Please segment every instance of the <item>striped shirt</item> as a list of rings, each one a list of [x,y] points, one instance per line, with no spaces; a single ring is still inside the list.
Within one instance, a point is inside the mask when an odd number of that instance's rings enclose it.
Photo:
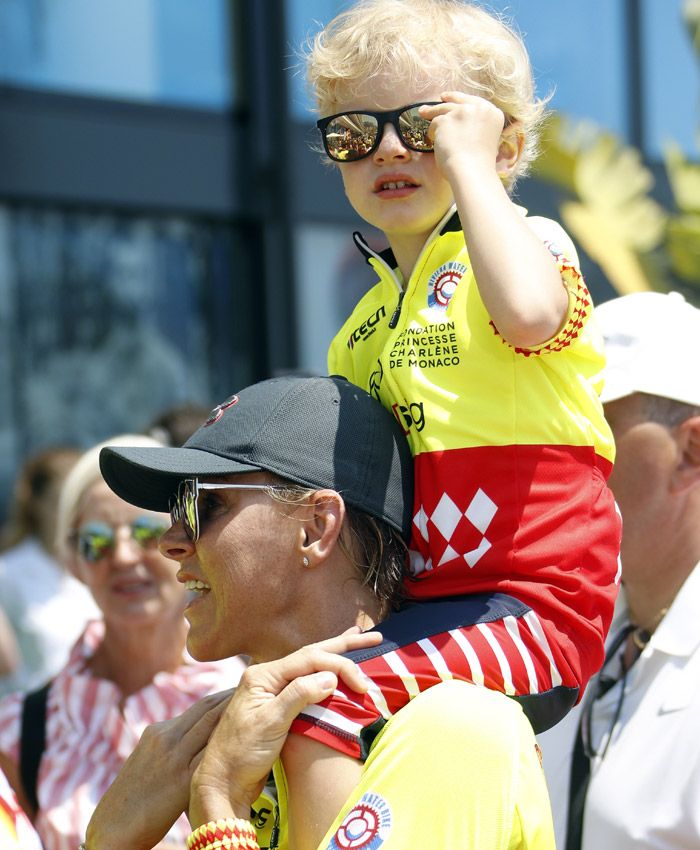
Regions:
[[[48,697],[46,748],[40,767],[38,781],[39,814],[35,825],[47,850],[74,850],[83,839],[88,822],[95,807],[138,742],[146,726],[176,716],[205,695],[234,686],[245,667],[239,658],[209,663],[195,663],[186,656],[183,665],[174,673],[160,671],[150,684],[124,700],[118,687],[111,681],[94,677],[86,666],[103,639],[105,625],[100,621],[92,621],[72,650],[67,665],[55,678]],[[0,752],[18,762],[22,694],[12,694],[0,702]],[[168,833],[168,839],[183,846],[190,829],[184,814]]]

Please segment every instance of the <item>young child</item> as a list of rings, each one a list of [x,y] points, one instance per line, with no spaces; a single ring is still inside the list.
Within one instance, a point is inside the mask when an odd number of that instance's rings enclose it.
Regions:
[[[380,625],[386,641],[376,652],[356,657],[373,684],[365,698],[339,689],[330,701],[307,709],[292,729],[349,755],[363,757],[381,723],[418,692],[445,678],[465,679],[519,698],[538,732],[564,716],[602,662],[617,586],[620,520],[607,484],[615,448],[598,399],[603,363],[602,345],[592,320],[592,306],[571,241],[555,222],[530,216],[508,194],[533,157],[544,104],[535,98],[531,69],[522,40],[501,21],[475,5],[454,0],[364,0],[335,18],[316,38],[308,52],[308,73],[323,118],[318,122],[326,152],[337,165],[350,203],[366,222],[384,232],[390,248],[376,254],[357,233],[354,240],[380,280],[361,300],[330,346],[329,373],[340,374],[374,394],[402,423],[415,459],[415,508],[407,596],[421,605],[407,605]]]

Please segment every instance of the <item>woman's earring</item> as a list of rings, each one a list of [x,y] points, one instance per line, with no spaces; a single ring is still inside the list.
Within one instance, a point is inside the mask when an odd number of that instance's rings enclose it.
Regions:
[[[308,567],[310,562],[309,561],[308,557],[304,556],[303,557],[302,562],[304,567]]]

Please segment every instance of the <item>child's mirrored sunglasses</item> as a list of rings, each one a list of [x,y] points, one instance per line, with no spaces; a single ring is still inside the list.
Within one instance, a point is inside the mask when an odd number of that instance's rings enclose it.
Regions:
[[[438,105],[439,102],[425,102],[405,106],[395,110],[378,112],[364,111],[343,112],[320,119],[317,124],[322,136],[325,151],[332,160],[338,162],[356,161],[372,154],[379,146],[386,124],[391,123],[405,147],[420,152],[433,152],[433,144],[428,135],[430,121],[419,115],[419,108],[424,105]]]
[[[80,556],[90,563],[95,563],[113,553],[117,531],[121,526],[115,527],[103,522],[96,521],[85,523],[76,533],[77,548]],[[131,523],[123,525],[130,529],[131,538],[143,549],[155,548],[159,538],[168,527],[159,517],[145,515],[137,518]]]
[[[198,499],[200,491],[218,490],[222,489],[237,490],[261,491],[268,492],[278,490],[288,490],[289,486],[269,484],[255,484],[201,483],[196,479],[185,479],[180,482],[176,495],[170,498],[170,514],[172,525],[176,524],[182,520],[184,529],[189,539],[194,542],[198,541],[200,530],[200,520],[198,504]]]

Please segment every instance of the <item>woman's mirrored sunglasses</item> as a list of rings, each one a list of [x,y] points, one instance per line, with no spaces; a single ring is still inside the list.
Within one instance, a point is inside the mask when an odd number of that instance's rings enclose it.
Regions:
[[[267,492],[278,490],[288,490],[289,486],[266,484],[201,483],[196,479],[186,479],[180,482],[176,495],[170,498],[170,514],[172,525],[176,524],[182,520],[185,531],[190,540],[194,542],[198,541],[200,530],[200,521],[198,505],[198,498],[201,491],[230,489],[228,490],[236,490],[262,491]]]
[[[320,119],[317,124],[322,136],[325,151],[332,160],[338,162],[356,161],[372,154],[380,144],[386,124],[391,123],[405,147],[420,152],[433,152],[433,144],[428,135],[430,121],[419,115],[419,108],[424,105],[438,105],[439,102],[425,102],[405,106],[395,110],[378,112],[364,111],[343,112]]]
[[[113,553],[117,531],[121,526],[113,526],[107,523],[96,521],[86,523],[79,528],[75,536],[78,551],[81,557],[91,563],[95,563]],[[159,538],[167,528],[167,524],[157,517],[144,515],[133,520],[130,524],[124,523],[123,526],[129,527],[131,538],[143,549],[155,548]]]

